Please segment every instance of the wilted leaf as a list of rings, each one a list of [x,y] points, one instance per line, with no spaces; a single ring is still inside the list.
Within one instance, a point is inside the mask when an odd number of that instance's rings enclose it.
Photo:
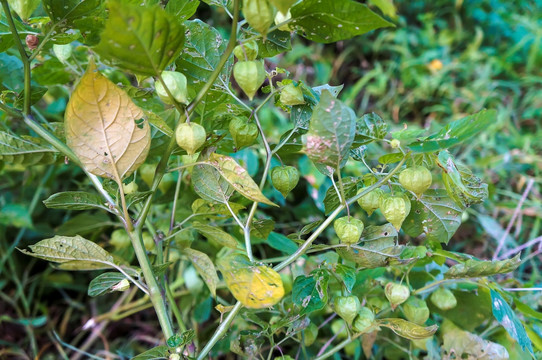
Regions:
[[[515,339],[524,351],[528,351],[533,355],[533,350],[531,342],[521,322],[508,304],[497,291],[492,290],[490,291],[491,297],[493,314],[495,318],[506,330],[513,339]]]
[[[233,296],[245,306],[249,308],[264,308],[272,306],[281,300],[284,295],[284,290],[282,280],[279,274],[269,267],[260,265],[255,265],[250,262],[246,256],[239,254],[233,254],[219,260],[218,266],[224,277],[224,279]]]
[[[192,227],[208,239],[216,242],[224,246],[231,248],[237,248],[238,243],[237,240],[228,233],[219,228],[220,227],[213,226],[198,222],[192,223]]]
[[[449,196],[460,206],[464,207],[468,207],[474,204],[482,202],[488,195],[488,188],[487,184],[483,183],[478,177],[474,176],[470,170],[464,166],[460,165],[456,165],[453,158],[448,151],[440,151],[438,158],[439,165],[443,170],[442,178]]]
[[[506,273],[513,271],[521,264],[520,255],[519,253],[513,258],[500,261],[492,261],[468,260],[464,263],[457,264],[451,267],[444,275],[445,278],[467,278],[489,276]]]
[[[377,319],[376,321],[379,326],[387,327],[400,336],[412,340],[422,339],[430,337],[435,334],[439,326],[435,325],[424,327],[403,319],[397,318],[387,318],[385,319]]]
[[[214,167],[227,182],[237,191],[242,195],[250,200],[274,206],[278,206],[264,196],[258,186],[250,176],[246,170],[246,169],[241,166],[232,158],[228,156],[216,154],[211,154],[208,164]]]
[[[124,275],[118,272],[108,272],[101,274],[95,278],[89,283],[88,292],[88,296],[94,297],[102,295],[109,292],[114,291],[114,286],[126,278]]]
[[[74,270],[91,270],[111,268],[114,267],[114,259],[109,253],[93,242],[85,239],[80,236],[71,237],[61,236],[56,236],[52,238],[43,240],[29,247],[32,251],[20,250],[25,254],[53,262],[60,263],[62,268],[68,268]]]
[[[142,6],[129,4],[118,1],[110,1],[108,6],[109,10],[109,16],[99,44],[95,48],[96,52],[116,65],[139,74],[154,76],[159,75],[166,66],[178,56],[183,47],[185,35],[185,30],[179,21],[158,6]]]
[[[423,233],[426,233],[426,240],[447,243],[461,224],[461,219],[462,209],[454,202],[449,198],[447,192],[443,189],[430,189],[425,192],[421,198],[411,201],[412,209],[402,225],[402,229],[410,236],[415,237]]]
[[[509,355],[505,347],[501,345],[484,339],[479,336],[463,330],[456,326],[450,320],[444,320],[441,330],[443,333],[443,343],[442,348],[444,355],[443,360],[450,360],[460,358],[484,360],[509,360]]]
[[[492,124],[495,123],[497,112],[493,110],[483,110],[477,113],[455,121],[448,124],[435,134],[430,136],[426,139],[409,145],[412,150],[416,152],[433,152],[441,149],[445,149],[458,144],[486,129]]]
[[[348,158],[350,148],[354,139],[355,129],[355,114],[353,110],[334,97],[328,90],[324,90],[318,104],[314,107],[307,135],[306,152],[309,158],[315,163],[337,170],[343,166]]]
[[[132,101],[126,93],[105,77],[98,72],[95,66],[92,62],[72,94],[68,103],[65,114],[65,123],[66,139],[68,144],[88,171],[96,175],[113,179],[120,185],[122,179],[129,175],[143,163],[147,155],[150,145],[150,131],[148,123],[143,118],[143,113]]]
[[[348,261],[352,261],[365,268],[373,268],[385,266],[394,258],[398,258],[402,251],[403,246],[396,246],[398,234],[396,229],[390,223],[380,226],[369,226],[365,228],[358,246],[338,248],[336,250],[340,257]]]
[[[70,191],[68,192],[62,192],[51,195],[49,198],[43,201],[44,205],[49,208],[57,209],[85,210],[98,208],[103,210],[110,211],[108,207],[104,205],[104,202],[101,197],[96,194],[94,194],[82,191]]]
[[[328,288],[329,274],[327,270],[323,269],[318,269],[311,272],[310,276],[301,275],[295,278],[292,290],[292,302],[300,308],[300,316],[324,308],[328,302]]]
[[[292,20],[290,26],[300,32],[300,34],[310,40],[322,43],[330,43],[351,38],[355,36],[363,34],[375,29],[394,25],[381,18],[366,6],[353,0],[338,0],[321,2],[321,0],[305,0],[298,3],[291,8]]]
[[[213,263],[207,254],[201,252],[190,248],[183,249],[183,253],[187,255],[195,268],[199,274],[204,280],[208,287],[213,297],[216,297],[216,287],[219,281],[214,264]]]
[[[196,165],[193,170],[191,182],[195,192],[205,200],[225,204],[231,196],[234,190],[234,189],[221,175],[214,167],[206,165]]]

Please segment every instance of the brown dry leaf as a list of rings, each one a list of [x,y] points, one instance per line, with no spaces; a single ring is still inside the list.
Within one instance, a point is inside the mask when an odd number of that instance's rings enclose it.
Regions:
[[[150,145],[150,129],[147,121],[145,121],[143,111],[135,105],[126,93],[97,71],[95,64],[92,60],[86,72],[73,92],[68,103],[65,114],[65,127],[67,144],[76,154],[87,171],[96,175],[113,179],[119,183],[143,163],[148,153]]]

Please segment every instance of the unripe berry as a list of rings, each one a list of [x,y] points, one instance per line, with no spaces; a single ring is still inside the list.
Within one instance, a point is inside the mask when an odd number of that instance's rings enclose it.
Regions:
[[[341,242],[349,245],[358,243],[362,234],[364,228],[364,224],[361,220],[346,216],[334,221],[334,229]]]
[[[161,75],[162,79],[166,85],[168,89],[176,101],[182,104],[188,104],[188,99],[187,80],[184,74],[179,72],[169,71],[163,71]],[[157,93],[164,103],[171,104],[173,103],[167,92],[161,82],[157,81],[155,84],[155,88]]]
[[[266,72],[262,61],[255,60],[253,61],[239,61],[234,65],[233,72],[234,77],[238,84],[248,97],[251,101],[260,87],[261,87],[264,82],[266,78]]]
[[[301,105],[305,103],[305,102],[301,88],[302,87],[296,86],[292,83],[285,86],[281,91],[280,96],[280,100],[282,104],[289,106],[297,105]]]
[[[176,132],[176,140],[178,145],[186,151],[189,155],[193,155],[205,142],[206,138],[206,133],[205,129],[201,125],[194,123],[183,123],[178,126]]]
[[[276,166],[271,171],[271,178],[273,186],[285,197],[295,188],[299,180],[299,172],[295,167],[291,166]]]
[[[386,297],[390,303],[392,310],[395,310],[395,308],[405,302],[410,296],[410,291],[408,287],[404,285],[390,282],[391,283],[386,284],[385,289],[385,293]]]
[[[378,188],[373,190],[359,199],[357,201],[361,208],[366,211],[369,216],[377,209],[380,207],[381,201],[384,194],[384,191]],[[364,188],[360,188],[357,193],[364,191]]]
[[[404,169],[399,175],[399,181],[404,188],[415,193],[418,198],[431,186],[432,182],[432,176],[430,171],[426,168],[422,166],[415,166]]]

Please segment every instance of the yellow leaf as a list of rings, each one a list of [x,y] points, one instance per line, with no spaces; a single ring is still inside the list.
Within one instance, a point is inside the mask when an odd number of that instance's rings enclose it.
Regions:
[[[272,306],[279,302],[284,295],[284,290],[282,280],[279,274],[269,267],[261,265],[254,265],[243,255],[235,254],[220,260],[218,266],[223,275],[227,286],[230,290],[235,298],[242,303],[245,307],[258,309]]]
[[[91,62],[86,72],[81,79],[71,96],[65,112],[65,127],[67,144],[76,154],[87,171],[96,175],[113,179],[118,183],[139,167],[144,161],[148,153],[150,145],[150,129],[147,121],[145,121],[143,111],[135,105],[126,93],[97,71],[95,64]]]

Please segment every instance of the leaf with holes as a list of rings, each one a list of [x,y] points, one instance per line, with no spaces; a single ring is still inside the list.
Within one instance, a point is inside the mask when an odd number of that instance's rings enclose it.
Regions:
[[[185,30],[178,20],[158,6],[148,7],[133,5],[113,0],[109,5],[109,17],[99,43],[94,49],[98,54],[120,67],[138,74],[156,76],[160,74],[179,54],[183,47],[185,36]]]
[[[326,269],[319,269],[311,271],[310,276],[299,275],[301,276],[296,277],[292,288],[292,302],[299,307],[301,316],[320,309],[324,308],[328,302],[328,288],[329,274]]]
[[[65,114],[65,127],[67,144],[74,151],[84,167],[91,173],[100,176],[113,179],[119,184],[143,163],[148,153],[150,145],[150,131],[148,123],[143,117],[143,112],[132,101],[126,93],[105,77],[98,72],[95,65],[91,63],[69,99]]]
[[[306,152],[308,156],[313,162],[330,168],[336,170],[343,166],[348,158],[350,148],[354,139],[356,122],[354,111],[337,99],[327,90],[323,90],[320,98],[320,102],[314,107],[307,135]]]
[[[421,198],[411,201],[412,209],[402,225],[402,229],[410,236],[415,237],[423,233],[426,233],[426,240],[447,243],[461,224],[461,219],[462,209],[453,201],[448,197],[447,192],[443,189],[430,189],[425,192]]]
[[[233,296],[245,306],[249,308],[266,308],[274,305],[280,301],[284,295],[284,289],[282,280],[279,274],[268,266],[256,265],[252,264],[246,256],[239,254],[232,254],[219,260],[218,266],[223,275],[227,286],[231,291]]]
[[[85,239],[80,236],[69,237],[65,236],[56,236],[52,238],[43,240],[29,247],[31,251],[25,250],[21,250],[24,254],[61,264],[61,268],[73,270],[93,270],[110,268],[115,267],[113,256],[93,242]]]

